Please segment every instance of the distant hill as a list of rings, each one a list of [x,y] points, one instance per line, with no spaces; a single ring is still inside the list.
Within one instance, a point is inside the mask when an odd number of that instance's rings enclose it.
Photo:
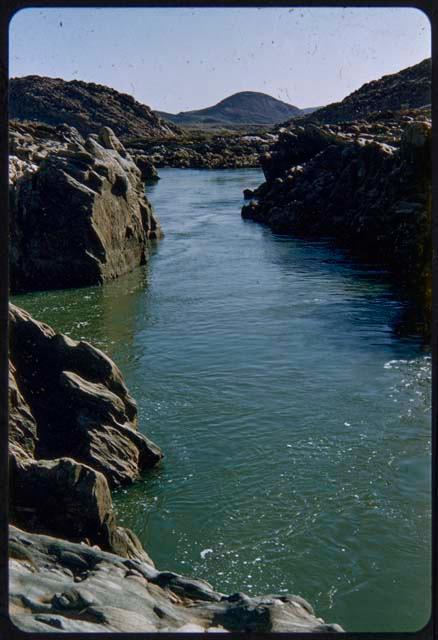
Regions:
[[[137,137],[144,138],[172,135],[178,133],[178,128],[168,122],[164,122],[147,106],[138,102],[131,96],[102,85],[75,80],[69,82],[59,78],[52,78],[33,75],[23,77],[11,78],[9,85],[9,113],[11,119],[37,121],[52,125],[65,124],[76,127],[81,134],[98,133],[102,126],[110,126],[117,136],[124,140]]]
[[[232,95],[222,100],[215,105],[204,109],[182,112],[175,114],[163,112],[157,112],[159,116],[178,125],[184,125],[188,126],[195,125],[270,125],[276,124],[303,113],[299,108],[260,92],[244,91]]]
[[[311,107],[303,108],[299,111],[301,111],[301,115],[306,115],[314,112],[322,108],[323,107],[320,106],[316,107]]]
[[[344,121],[349,121],[362,118],[373,112],[382,111],[393,111],[408,108],[413,108],[425,106],[431,104],[431,59],[429,58],[413,66],[404,69],[397,73],[389,75],[365,84],[340,102],[331,104],[315,111],[307,116],[307,120],[317,121],[323,123],[332,123]]]

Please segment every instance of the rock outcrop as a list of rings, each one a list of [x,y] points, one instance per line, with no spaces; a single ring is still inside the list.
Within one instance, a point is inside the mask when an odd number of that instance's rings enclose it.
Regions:
[[[419,114],[418,119],[405,115],[398,121],[400,129],[382,121],[356,123],[352,126],[298,125],[282,132],[272,154],[261,157],[262,165],[267,181],[253,193],[247,193],[253,200],[243,208],[242,215],[267,224],[276,231],[304,235],[336,237],[351,246],[361,247],[370,258],[395,265],[406,273],[416,273],[423,256],[430,218],[431,144],[431,124],[427,117]],[[373,128],[380,130],[380,134],[372,135]]]
[[[253,198],[242,210],[242,216],[268,225],[277,232],[310,237],[329,237],[371,262],[382,265],[392,270],[399,282],[412,285],[423,301],[426,311],[430,310],[431,292],[431,124],[425,110],[403,113],[381,114],[373,119],[340,125],[301,124],[282,131],[272,153],[261,158],[266,180],[255,192],[246,192],[246,198]]]
[[[142,179],[146,184],[149,183],[158,181],[160,179],[157,171],[155,166],[149,157],[141,154],[133,155],[134,160],[137,166],[140,170]]]
[[[97,284],[125,273],[146,262],[149,254],[149,241],[162,236],[159,223],[145,197],[141,172],[110,128],[103,127],[98,136],[90,135],[85,141],[78,132],[68,127],[61,127],[50,131],[49,142],[42,146],[31,137],[27,145],[25,134],[13,130],[12,143],[16,152],[12,159],[11,192],[10,255],[11,287],[13,291],[76,287]],[[40,135],[45,127],[35,127]]]
[[[12,119],[41,122],[51,125],[67,125],[75,128],[84,136],[93,133],[98,134],[103,126],[109,126],[123,141],[130,137],[149,138],[159,136],[173,136],[178,134],[179,130],[174,124],[162,120],[147,106],[135,100],[132,96],[122,93],[103,85],[76,80],[66,81],[62,79],[31,75],[23,77],[11,78],[9,82],[9,114]]]
[[[140,179],[147,184],[158,179],[156,167],[195,168],[231,168],[258,167],[260,154],[268,152],[277,139],[277,135],[262,127],[248,127],[248,129],[211,131],[189,130],[178,136],[160,135],[153,138],[129,138],[124,145],[129,155],[140,170]],[[84,140],[77,130],[66,125],[53,126],[42,123],[11,120],[9,124],[9,176],[11,187],[15,187],[18,179],[26,173],[35,173],[41,162],[53,153],[58,153],[76,143],[84,145]]]
[[[162,456],[161,451],[137,430],[137,405],[129,394],[119,369],[105,354],[85,341],[77,342],[62,334],[58,334],[50,327],[33,319],[28,313],[11,304],[9,318],[11,375],[15,382],[9,389],[14,395],[12,419],[12,443],[21,446],[27,454],[46,459],[68,457],[95,469],[103,474],[111,486],[126,484],[138,479],[142,471],[157,464]]]
[[[10,455],[10,500],[11,522],[34,532],[47,533],[77,541],[87,541],[127,557],[147,557],[134,533],[117,526],[111,500],[110,487],[132,482],[140,477],[140,472],[157,464],[163,458],[160,449],[137,430],[136,405],[127,390],[120,372],[112,361],[100,351],[85,342],[76,342],[35,320],[23,310],[10,304],[10,360],[9,403],[10,425],[9,441]]]
[[[65,632],[203,632],[207,631],[254,632],[342,632],[340,625],[326,624],[315,616],[311,606],[299,596],[272,595],[261,597],[252,597],[239,593],[229,596],[216,592],[208,583],[167,572],[158,571],[146,561],[127,559],[87,546],[45,536],[26,533],[11,526],[10,539],[10,613],[13,622],[21,629],[28,632],[60,631]]]

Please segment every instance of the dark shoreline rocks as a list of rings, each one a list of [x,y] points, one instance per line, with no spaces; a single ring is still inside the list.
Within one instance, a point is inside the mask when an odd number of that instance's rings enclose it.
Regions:
[[[85,141],[77,131],[64,127],[50,132],[51,137],[40,149],[21,136],[21,145],[17,130],[13,143],[21,158],[14,155],[11,164],[12,172],[10,192],[11,209],[10,224],[10,254],[11,288],[12,292],[86,286],[101,283],[130,271],[148,260],[150,241],[160,238],[162,234],[158,220],[144,194],[142,173],[111,130],[104,126],[98,136],[90,135]]]
[[[267,181],[245,196],[251,201],[242,208],[242,217],[268,225],[275,232],[311,238],[329,238],[367,262],[381,265],[392,273],[395,281],[413,290],[423,309],[426,333],[431,306],[431,124],[427,109],[373,115],[365,120],[334,125],[319,125],[315,123],[297,123],[280,132],[279,139],[272,152],[260,158]]]
[[[15,401],[21,413],[13,424],[21,424],[21,430],[13,429],[13,443],[21,446],[27,454],[46,459],[68,457],[93,468],[102,473],[112,487],[130,483],[139,478],[142,471],[157,464],[162,457],[161,450],[138,431],[136,403],[130,395],[118,368],[105,354],[85,341],[77,342],[62,334],[58,334],[50,327],[33,319],[28,313],[11,304],[9,320],[11,374],[17,386]]]

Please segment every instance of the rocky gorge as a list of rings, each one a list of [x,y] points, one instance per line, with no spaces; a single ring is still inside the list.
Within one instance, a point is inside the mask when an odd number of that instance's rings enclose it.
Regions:
[[[330,237],[370,261],[383,264],[419,292],[427,311],[430,307],[430,163],[431,125],[429,108],[382,111],[349,121],[323,124],[314,115],[271,131],[183,134],[160,122],[152,133],[140,126],[131,130],[127,121],[114,125],[120,114],[105,114],[93,129],[86,113],[79,120],[64,116],[74,113],[75,101],[65,107],[60,115],[45,102],[64,89],[62,82],[46,91],[40,112],[33,103],[10,126],[11,292],[80,287],[107,282],[147,262],[154,242],[164,234],[144,191],[144,183],[158,179],[155,167],[216,168],[262,167],[267,181],[255,190],[247,190],[242,216],[267,225],[276,232],[308,238]],[[341,632],[339,624],[325,624],[302,597],[275,593],[265,596],[249,596],[242,592],[227,595],[215,590],[208,582],[158,570],[134,532],[118,524],[110,490],[136,483],[145,471],[158,466],[164,454],[143,432],[136,406],[119,369],[110,358],[85,340],[74,341],[11,303],[9,316],[10,342],[9,384],[10,522],[10,617],[22,631],[97,631],[154,632],[254,631]],[[76,96],[83,102],[86,83],[75,83]],[[17,92],[15,108],[32,102]],[[28,121],[48,113],[47,122]]]

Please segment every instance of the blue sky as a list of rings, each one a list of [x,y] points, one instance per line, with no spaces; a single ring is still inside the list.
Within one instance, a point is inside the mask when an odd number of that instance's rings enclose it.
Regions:
[[[210,8],[26,9],[16,14],[10,24],[10,77],[34,74],[101,83],[132,95],[138,100],[156,109],[173,112],[210,106],[230,94],[244,90],[261,91],[301,107],[322,105],[341,99],[364,83],[418,62],[430,55],[430,27],[427,17],[418,10],[401,8]]]

